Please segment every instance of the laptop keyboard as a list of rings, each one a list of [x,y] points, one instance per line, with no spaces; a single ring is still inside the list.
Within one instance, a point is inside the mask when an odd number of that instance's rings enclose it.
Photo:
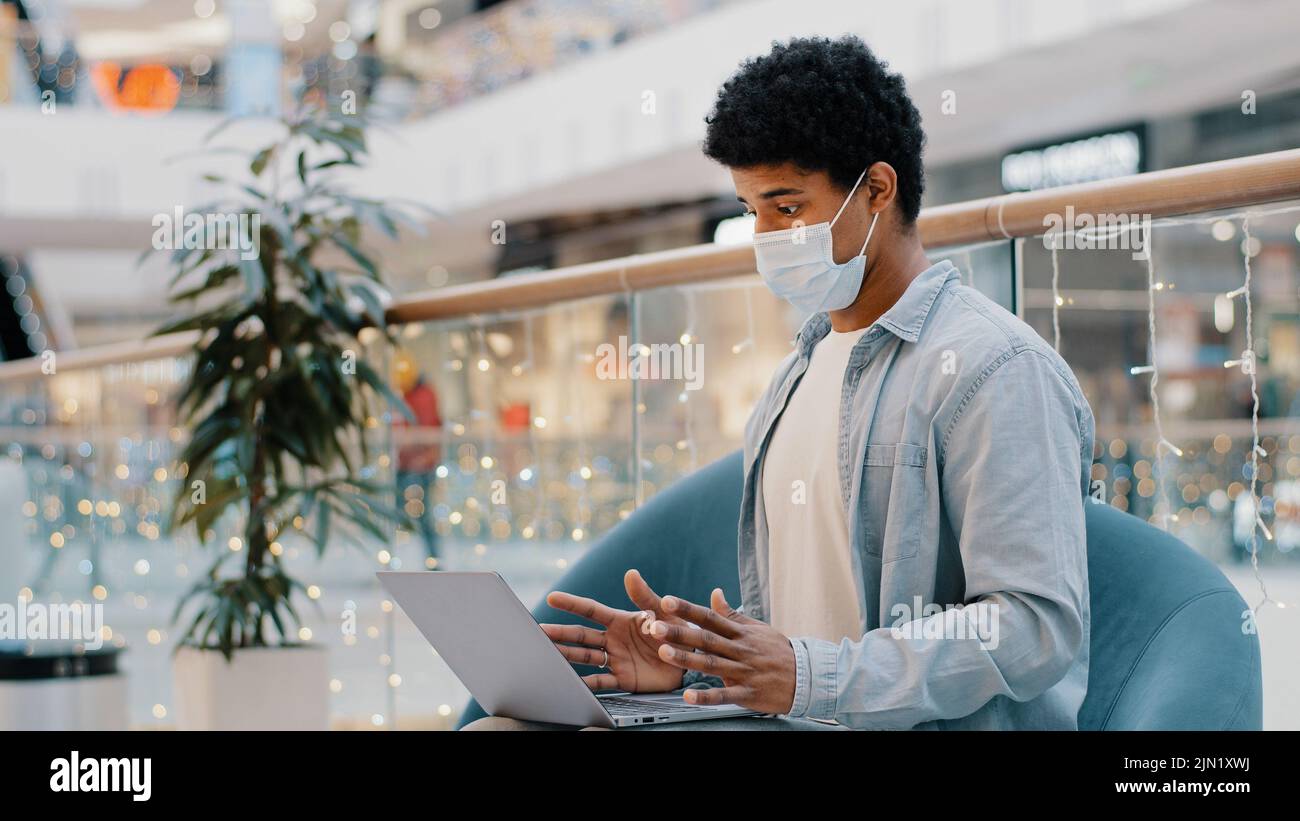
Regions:
[[[616,716],[628,716],[655,715],[695,711],[708,708],[700,706],[681,704],[654,704],[634,699],[618,697],[606,697],[599,699],[610,714]]]

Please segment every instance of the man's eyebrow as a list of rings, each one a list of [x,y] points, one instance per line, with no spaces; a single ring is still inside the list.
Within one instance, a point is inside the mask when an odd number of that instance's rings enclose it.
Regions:
[[[793,195],[805,193],[802,189],[786,188],[779,188],[770,190],[759,195],[761,199],[769,199],[781,196]],[[748,204],[746,200],[738,195],[737,200],[742,203]]]

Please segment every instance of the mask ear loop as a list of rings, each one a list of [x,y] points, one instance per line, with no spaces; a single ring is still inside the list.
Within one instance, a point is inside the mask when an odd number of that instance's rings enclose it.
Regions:
[[[847,206],[866,173],[869,167],[863,169],[861,174],[833,219],[829,222],[829,227],[833,227],[839,217]]]
[[[862,256],[865,252],[867,246],[874,230],[876,223],[881,212],[876,212],[873,216],[866,238],[858,256]]]

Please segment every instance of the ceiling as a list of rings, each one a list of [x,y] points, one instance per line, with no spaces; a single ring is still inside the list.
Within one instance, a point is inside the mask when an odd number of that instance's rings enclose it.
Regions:
[[[212,56],[228,44],[231,29],[230,2],[213,2],[209,16],[200,17],[198,13],[204,1],[178,0],[45,0],[51,14],[64,18],[76,34],[79,51],[89,59],[129,59],[185,60],[202,53]],[[298,44],[304,47],[325,47],[329,44],[328,28],[332,22],[345,18],[348,0],[254,0],[268,4],[276,27],[296,20],[303,24],[304,35]]]

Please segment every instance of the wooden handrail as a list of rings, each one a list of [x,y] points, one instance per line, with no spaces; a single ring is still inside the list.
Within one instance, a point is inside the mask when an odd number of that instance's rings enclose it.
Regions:
[[[1046,216],[1063,214],[1069,205],[1078,214],[1131,214],[1156,218],[1257,205],[1300,197],[1300,148],[1045,190],[1009,194],[924,209],[918,220],[918,230],[927,249],[1042,234]],[[385,317],[394,324],[532,309],[563,301],[724,279],[755,272],[752,247],[705,244],[406,294],[388,307]],[[140,341],[58,354],[58,371],[159,358],[185,353],[198,339],[192,334],[177,334]],[[0,364],[0,382],[41,375],[40,358]]]
[[[1300,149],[1146,173],[1134,176],[1030,192],[1009,194],[924,209],[917,221],[924,246],[933,248],[1040,235],[1047,215],[1063,214],[1068,205],[1077,213],[1139,214],[1154,218],[1253,205],[1300,197]],[[388,319],[397,323],[535,308],[559,301],[727,278],[755,272],[752,247],[703,245],[633,256],[478,283],[473,283],[406,295],[388,309]]]
[[[193,349],[199,338],[198,332],[181,332],[155,337],[107,344],[69,351],[56,353],[52,366],[55,373],[147,361],[182,355]],[[49,367],[42,356],[38,356],[0,364],[0,382],[35,377],[49,373]]]

